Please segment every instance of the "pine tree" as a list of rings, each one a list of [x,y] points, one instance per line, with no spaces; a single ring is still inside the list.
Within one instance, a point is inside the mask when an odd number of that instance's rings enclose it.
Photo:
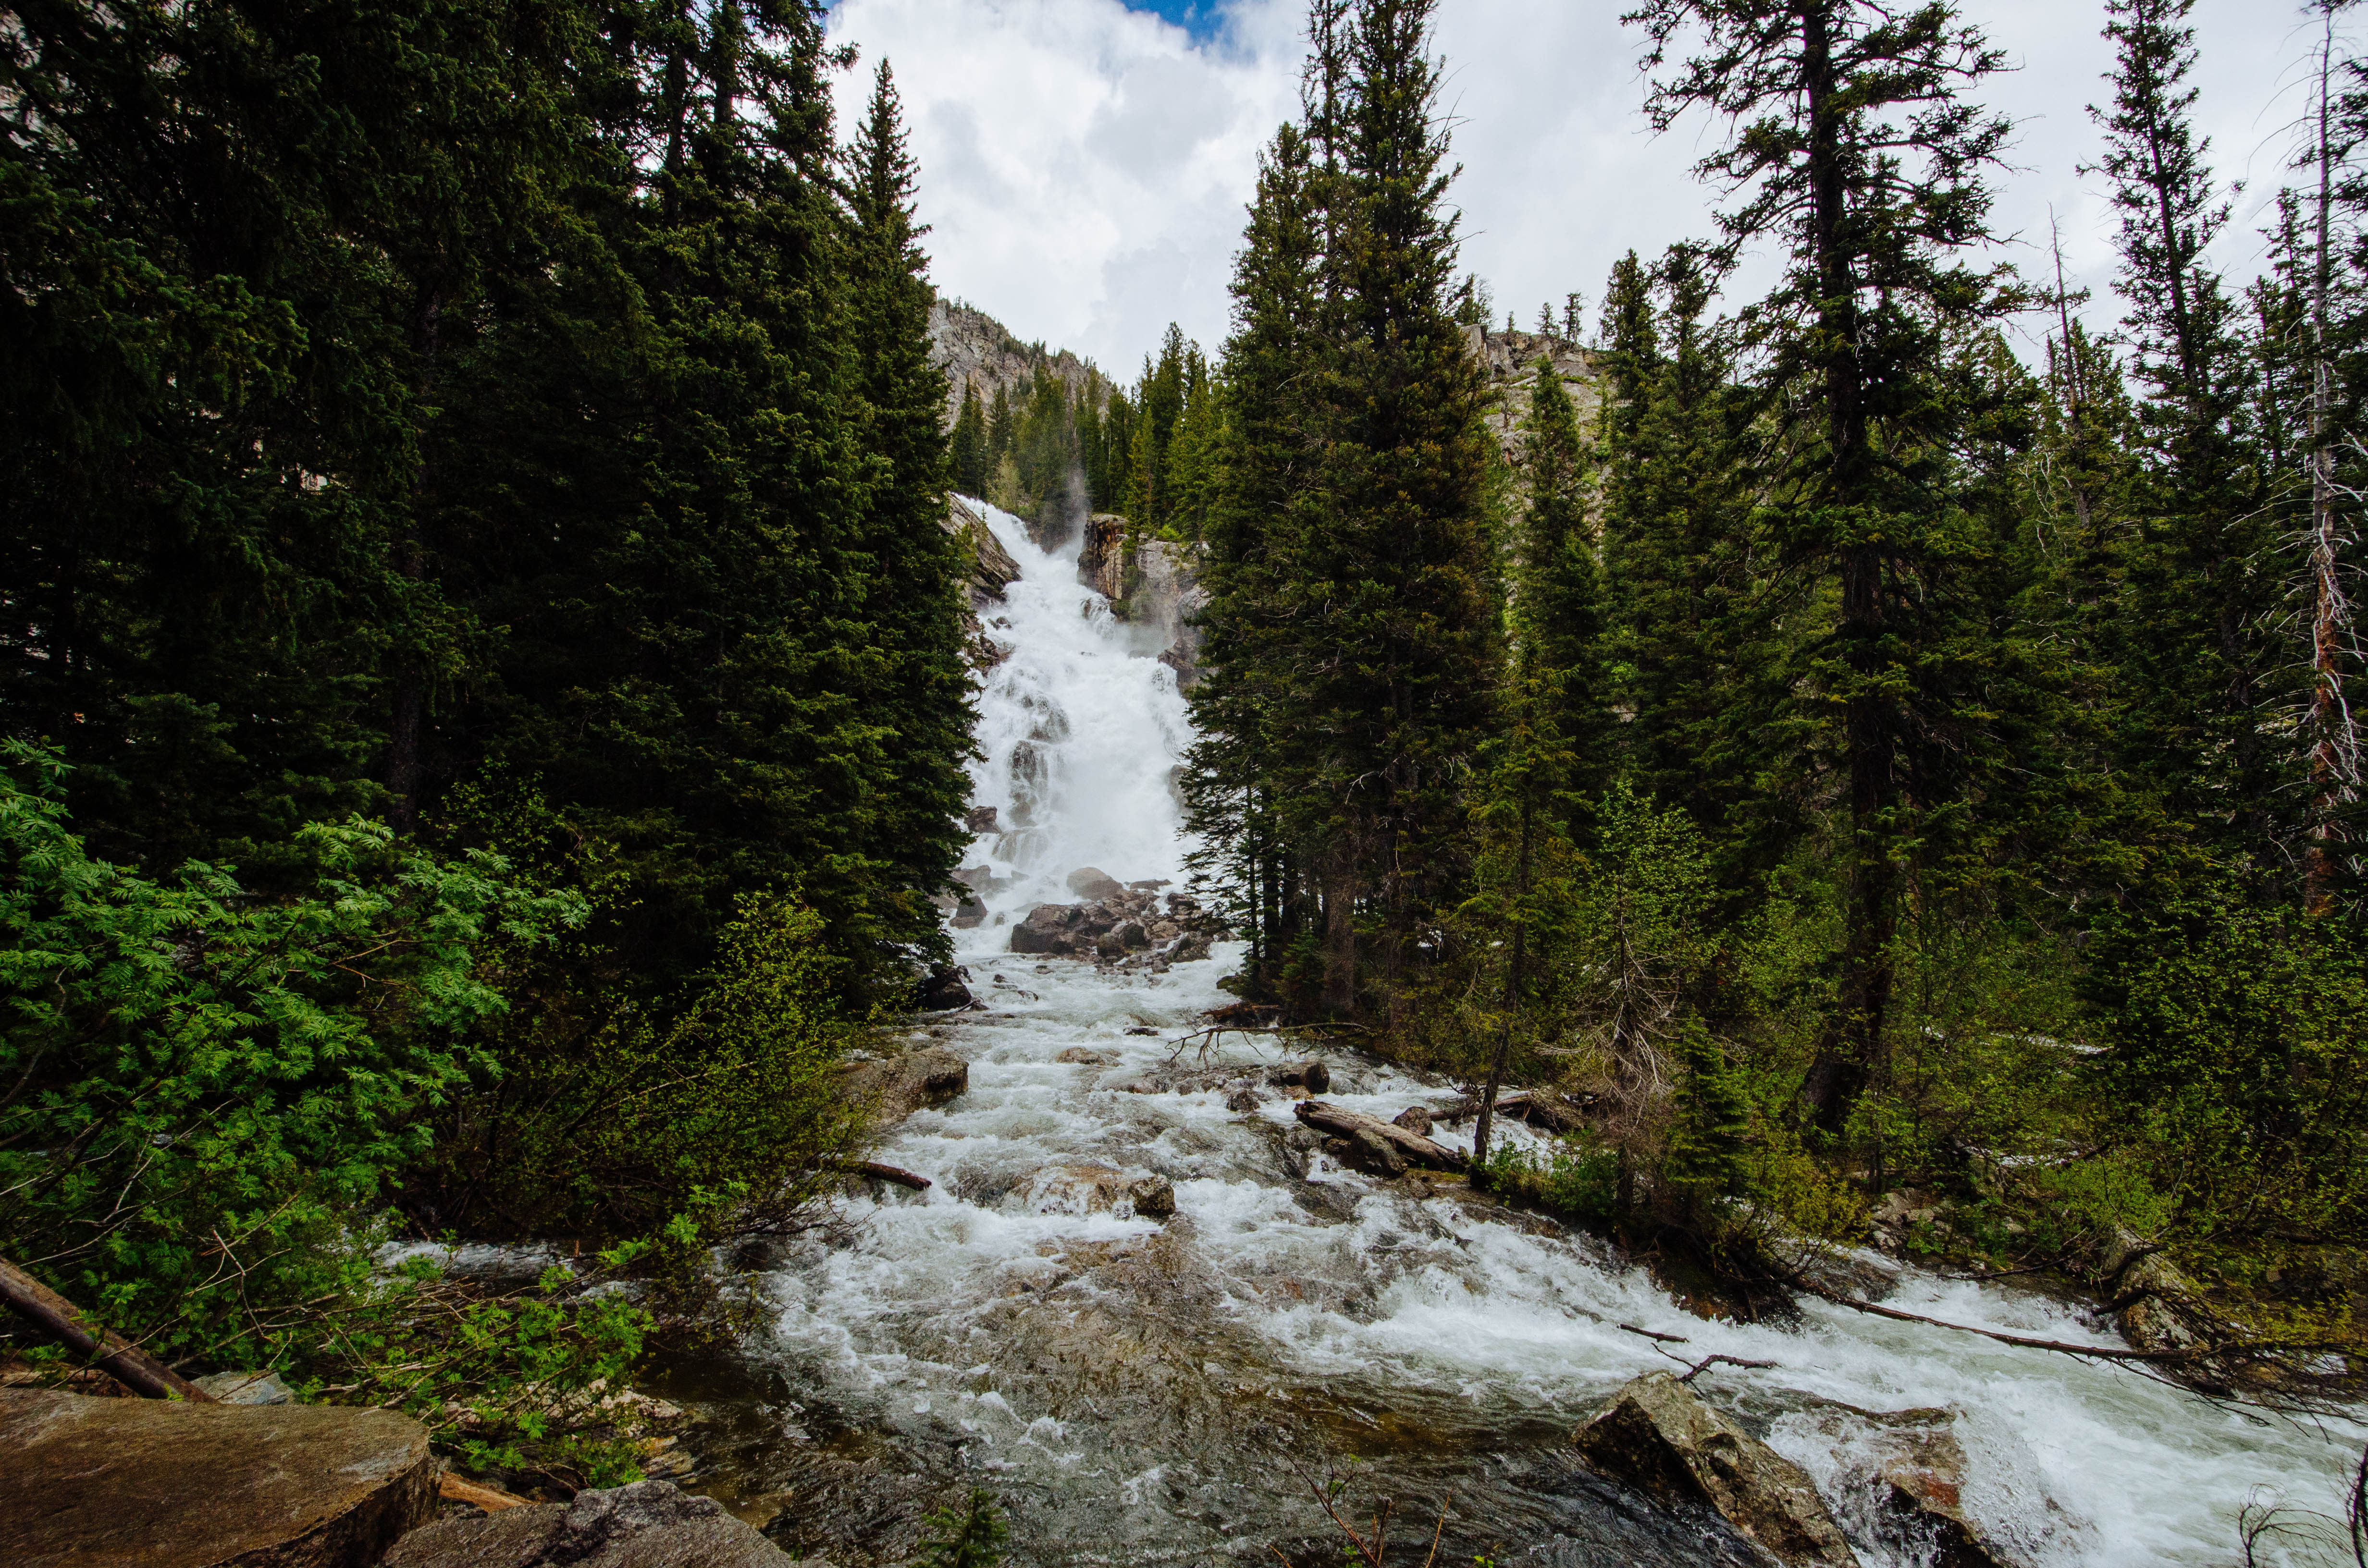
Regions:
[[[1332,649],[1284,698],[1293,710],[1283,728],[1317,746],[1323,771],[1313,803],[1326,917],[1326,1006],[1340,1011],[1355,1006],[1354,906],[1369,899],[1378,918],[1381,980],[1394,1014],[1419,909],[1450,891],[1458,852],[1459,784],[1489,722],[1499,645],[1486,599],[1481,517],[1487,446],[1481,421],[1483,385],[1450,308],[1457,251],[1453,218],[1445,208],[1447,136],[1435,110],[1440,68],[1428,53],[1431,0],[1360,0],[1338,38],[1344,89],[1317,137],[1332,177],[1315,426],[1326,440],[1322,484],[1329,506],[1326,527],[1307,534],[1297,568],[1305,583],[1328,585],[1324,633]]]
[[[1258,995],[1274,994],[1283,954],[1306,926],[1303,869],[1281,828],[1278,803],[1301,790],[1298,753],[1274,726],[1278,701],[1303,655],[1292,596],[1299,530],[1319,506],[1311,492],[1318,454],[1306,420],[1304,368],[1311,354],[1321,238],[1309,142],[1295,125],[1285,124],[1263,155],[1249,222],[1232,281],[1233,330],[1224,347],[1224,459],[1205,531],[1202,677],[1190,693],[1198,732],[1185,788],[1189,825],[1202,843],[1195,870],[1247,930],[1252,944],[1250,983]]]
[[[2268,625],[2283,586],[2273,564],[2277,532],[2238,426],[2248,379],[2240,358],[2237,306],[2202,258],[2229,213],[2207,165],[2209,143],[2192,130],[2193,28],[2183,25],[2192,0],[2112,0],[2106,34],[2116,49],[2112,106],[2090,109],[2107,136],[2101,165],[2121,215],[2119,289],[2129,303],[2134,374],[2150,393],[2141,411],[2156,461],[2138,473],[2141,530],[2126,563],[2130,590],[2112,653],[2130,693],[2119,759],[2152,780],[2176,818],[2209,824],[2223,848],[2265,868],[2271,859],[2269,806],[2276,796],[2273,755],[2264,737],[2278,658]]]
[[[985,414],[974,382],[966,381],[961,408],[951,436],[951,459],[953,486],[962,494],[983,498],[987,485],[987,437]]]
[[[848,331],[863,414],[861,446],[886,469],[871,488],[848,553],[864,574],[860,614],[882,663],[872,666],[870,717],[896,738],[878,752],[864,785],[878,801],[868,837],[842,840],[840,854],[860,850],[880,868],[874,913],[885,936],[941,958],[946,939],[930,897],[946,887],[968,839],[959,822],[970,790],[962,762],[971,753],[971,679],[961,638],[965,546],[947,529],[948,447],[942,427],[946,379],[929,359],[928,321],[933,297],[914,212],[914,173],[889,63],[881,62],[867,115],[851,150]],[[1065,428],[1066,410],[1056,383],[1053,392]]]
[[[1931,688],[1941,603],[1964,545],[1940,489],[1960,404],[1940,392],[1951,339],[2008,303],[1992,280],[1957,255],[1988,238],[1987,172],[1998,163],[2009,126],[1966,105],[1961,94],[2001,66],[2001,56],[1941,3],[1897,17],[1854,0],[1651,0],[1635,14],[1652,39],[1650,119],[1660,129],[1700,108],[1747,130],[1701,164],[1703,175],[1748,196],[1720,218],[1729,250],[1766,236],[1791,257],[1785,278],[1751,318],[1766,352],[1770,409],[1796,458],[1780,478],[1772,524],[1783,574],[1828,585],[1839,611],[1831,637],[1808,646],[1796,689],[1815,693],[1814,707],[1795,715],[1833,752],[1849,811],[1845,938],[1836,1010],[1804,1090],[1821,1125],[1839,1131],[1864,1086],[1886,1069],[1900,892],[1899,854],[1915,837],[1914,819],[1946,798],[1907,777],[1917,759],[1904,745],[1948,699]],[[1672,66],[1670,46],[1691,30],[1701,47]]]
[[[1604,653],[1604,619],[1600,578],[1585,501],[1590,477],[1571,399],[1551,359],[1541,358],[1533,368],[1530,404],[1523,426],[1520,476],[1528,495],[1520,533],[1515,624],[1531,672],[1543,689],[1537,725],[1568,757],[1551,787],[1558,796],[1577,798],[1585,813],[1611,777],[1614,727]]]
[[[1604,550],[1609,601],[1618,606],[1614,658],[1621,670],[1618,701],[1630,717],[1621,733],[1627,773],[1642,791],[1688,811],[1702,830],[1731,840],[1749,830],[1738,808],[1759,739],[1735,724],[1736,612],[1754,597],[1742,558],[1748,495],[1741,450],[1751,410],[1734,384],[1730,357],[1708,314],[1713,284],[1705,259],[1693,246],[1673,246],[1654,273],[1668,307],[1654,311],[1645,273],[1625,260],[1616,268],[1611,293],[1620,312],[1606,332],[1637,405],[1606,413],[1609,451]]]

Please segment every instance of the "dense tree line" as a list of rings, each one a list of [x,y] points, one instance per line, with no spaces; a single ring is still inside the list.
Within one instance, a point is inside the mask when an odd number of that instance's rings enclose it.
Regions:
[[[833,124],[822,7],[802,0],[134,4],[18,7],[1,43],[0,414],[9,483],[0,497],[0,720],[8,741],[8,1004],[0,1064],[0,1246],[172,1357],[377,1363],[292,1304],[375,1288],[348,1266],[391,1198],[420,1232],[570,1234],[632,1251],[785,1220],[851,1135],[825,1071],[848,1027],[944,948],[934,903],[961,852],[970,700],[930,304],[897,97],[884,62],[850,136]]]
[[[1989,215],[2011,128],[1977,103],[2001,56],[1946,3],[1899,12],[1842,0],[1652,0],[1631,17],[1648,41],[1656,128],[1702,114],[1733,132],[1701,168],[1730,198],[1716,234],[1613,267],[1579,396],[1541,360],[1504,452],[1462,329],[1491,313],[1476,280],[1460,278],[1427,0],[1315,0],[1300,115],[1267,147],[1234,284],[1234,328],[1216,372],[1200,744],[1188,787],[1204,874],[1251,942],[1245,992],[1458,1069],[1488,1098],[1508,1074],[1559,1082],[1588,1124],[1550,1164],[1500,1153],[1499,1174],[1630,1225],[1670,1225],[1737,1256],[1756,1226],[1845,1232],[1888,1185],[1952,1187],[1978,1219],[1953,1244],[2078,1269],[2128,1233],[2162,1245],[2258,1337],[2343,1345],[2368,1232],[2368,983],[2357,853],[2358,500],[2364,185],[2348,157],[2368,122],[2362,71],[2329,50],[2263,278],[2238,295],[2203,259],[2230,211],[2194,121],[2186,0],[2110,0],[2101,165],[2119,218],[2118,331],[2100,336],[2055,277],[2003,264]],[[1783,262],[1770,291],[1719,313],[1723,287],[1748,245]]]

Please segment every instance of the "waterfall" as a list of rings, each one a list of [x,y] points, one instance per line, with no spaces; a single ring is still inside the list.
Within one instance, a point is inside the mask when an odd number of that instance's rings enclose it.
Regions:
[[[1192,733],[1174,672],[1157,661],[1158,632],[1117,619],[1105,597],[1077,583],[1077,538],[1053,553],[1037,548],[1020,519],[992,506],[973,503],[1022,570],[1000,610],[987,618],[986,635],[1008,653],[990,671],[982,695],[976,738],[985,756],[973,766],[973,801],[997,810],[998,830],[980,835],[972,858],[994,878],[980,890],[990,915],[970,946],[1000,947],[1000,927],[1038,903],[1074,901],[1064,881],[1069,872],[1092,866],[1121,881],[1183,879],[1180,812],[1170,784]]]
[[[1577,1462],[1568,1437],[1622,1381],[1671,1363],[1631,1326],[1684,1338],[1689,1359],[1721,1353],[1775,1365],[1708,1371],[1693,1387],[1810,1472],[1866,1564],[1930,1563],[1934,1548],[1896,1537],[1875,1504],[1869,1413],[1931,1406],[1968,1458],[1964,1505],[1996,1541],[2035,1567],[2232,1562],[2238,1509],[2261,1494],[2335,1515],[2356,1426],[2309,1427],[2214,1405],[2133,1371],[1806,1301],[1792,1324],[1699,1319],[1601,1241],[1466,1192],[1316,1165],[1301,1180],[1282,1165],[1292,1105],[1272,1089],[1247,1110],[1200,1080],[1174,1093],[1171,1062],[1241,948],[1163,973],[1009,954],[1008,926],[1087,864],[1124,881],[1183,876],[1171,774],[1190,737],[1187,711],[1155,647],[1076,580],[1075,555],[1037,550],[1015,517],[981,509],[1024,572],[986,629],[1008,651],[982,694],[975,798],[999,813],[972,855],[991,875],[984,923],[957,934],[973,988],[987,1007],[914,1030],[968,1059],[969,1092],[898,1127],[879,1157],[932,1178],[927,1193],[885,1189],[851,1200],[845,1229],[791,1245],[764,1281],[772,1319],[748,1347],[763,1372],[739,1381],[736,1452],[701,1480],[752,1517],[791,1497],[790,1545],[844,1562],[905,1550],[920,1511],[964,1484],[985,1485],[1010,1509],[1019,1562],[1272,1562],[1270,1548],[1339,1547],[1302,1478],[1352,1454],[1346,1505],[1369,1516],[1382,1494],[1396,1500],[1400,1550],[1452,1494],[1441,1562],[1688,1565],[1753,1561],[1709,1517],[1649,1506]],[[2120,1342],[2084,1308],[2034,1290],[1950,1279],[1869,1253],[1854,1259],[1898,1306],[1956,1323],[2101,1346]],[[1405,1070],[1336,1053],[1330,1101],[1382,1116],[1450,1097],[1451,1085]],[[1133,1212],[1132,1184],[1153,1176],[1171,1182],[1177,1213],[1164,1221]],[[1232,1041],[1217,1053],[1257,1080],[1272,1062]]]

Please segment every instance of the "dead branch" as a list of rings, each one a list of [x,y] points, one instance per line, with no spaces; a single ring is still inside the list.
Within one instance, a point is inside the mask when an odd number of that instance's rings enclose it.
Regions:
[[[73,1304],[5,1258],[0,1258],[0,1304],[31,1322],[145,1398],[177,1398],[195,1403],[214,1403],[212,1397],[155,1358],[126,1341],[112,1331],[88,1323]]]
[[[1714,1354],[1690,1365],[1684,1358],[1674,1355],[1656,1345],[1656,1352],[1679,1364],[1689,1366],[1689,1370],[1676,1380],[1681,1383],[1690,1383],[1703,1371],[1715,1365],[1727,1364],[1745,1369],[1770,1369],[1780,1365],[1777,1361],[1745,1358],[1725,1354]]]
[[[851,1173],[895,1184],[918,1191],[928,1189],[932,1185],[931,1179],[900,1168],[871,1161],[848,1162],[845,1168]]]
[[[1799,1278],[1789,1281],[1795,1289],[1862,1313],[1971,1334],[2008,1345],[2109,1361],[2168,1366],[2208,1361],[2228,1357],[2282,1353],[2317,1353],[2340,1348],[2334,1343],[2254,1342],[2232,1344],[2201,1344],[2165,1350],[2144,1350],[2078,1345],[1952,1323],[1897,1309],[1853,1300]]]
[[[1662,1343],[1679,1344],[1690,1343],[1685,1336],[1669,1335],[1622,1323],[1616,1325],[1621,1330]]]

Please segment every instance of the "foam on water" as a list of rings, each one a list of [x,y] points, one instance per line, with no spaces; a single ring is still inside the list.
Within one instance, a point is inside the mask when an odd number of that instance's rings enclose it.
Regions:
[[[1009,955],[1007,926],[1086,863],[1122,879],[1181,877],[1178,820],[1167,780],[1190,734],[1172,677],[1075,577],[1074,557],[1036,551],[1015,518],[986,512],[1024,572],[992,631],[1012,646],[982,700],[979,801],[1002,807],[1006,829],[975,846],[1003,879],[987,925],[958,935],[974,990],[990,1007],[938,1031],[971,1062],[968,1094],[904,1123],[880,1157],[933,1178],[929,1191],[855,1200],[851,1244],[813,1247],[769,1280],[779,1305],[769,1352],[804,1389],[910,1440],[948,1444],[1013,1497],[1023,1559],[1120,1561],[1265,1553],[1264,1543],[1304,1532],[1304,1501],[1243,1456],[1266,1415],[1406,1455],[1394,1484],[1492,1499],[1505,1517],[1536,1520],[1534,1547],[1567,1530],[1635,1562],[1713,1561],[1696,1527],[1607,1504],[1565,1472],[1566,1433],[1622,1381],[1671,1363],[1622,1324],[1686,1337],[1690,1358],[1722,1353],[1778,1363],[1767,1370],[1713,1369],[1694,1386],[1811,1472],[1869,1564],[1922,1562],[1915,1545],[1887,1539],[1873,1508],[1862,1412],[1945,1406],[1970,1462],[1964,1506],[2033,1564],[2220,1563],[2236,1555],[2236,1512],[2264,1487],[2299,1506],[2335,1512],[2358,1426],[2305,1427],[2210,1403],[2131,1371],[1810,1302],[1790,1328],[1695,1318],[1597,1241],[1469,1198],[1327,1168],[1297,1184],[1279,1161],[1289,1102],[1230,1112],[1222,1091],[1140,1095],[1120,1086],[1167,1060],[1241,950],[1158,974]],[[2120,1341],[2080,1312],[2034,1293],[1938,1278],[1868,1256],[1895,1277],[1890,1303],[1953,1322],[2102,1346]],[[1131,1213],[1028,1200],[1024,1179],[1047,1166],[1088,1163],[1170,1177],[1178,1214],[1165,1229]],[[1386,1066],[1337,1059],[1333,1102],[1387,1117],[1445,1088]],[[1060,1370],[1099,1353],[1132,1369],[1162,1358],[1157,1399],[1133,1374]],[[1166,1270],[1122,1288],[1097,1267],[1131,1256]],[[1379,1413],[1395,1411],[1455,1442],[1392,1438]],[[1054,1060],[1081,1045],[1108,1059],[1098,1066]],[[1436,1134],[1468,1147],[1469,1124]]]

